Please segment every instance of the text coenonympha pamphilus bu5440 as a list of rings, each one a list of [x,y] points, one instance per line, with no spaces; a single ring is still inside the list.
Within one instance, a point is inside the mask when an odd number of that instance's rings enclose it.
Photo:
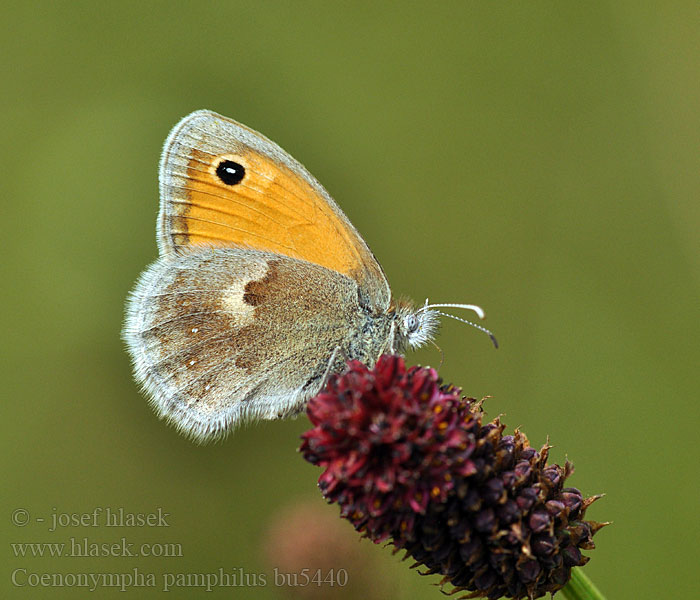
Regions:
[[[129,298],[123,334],[133,361],[136,380],[143,386],[156,412],[199,441],[218,436],[247,420],[279,418],[299,412],[320,389],[329,373],[341,371],[347,359],[357,359],[371,366],[381,354],[419,346],[432,339],[443,306],[471,308],[483,317],[481,309],[471,305],[427,305],[416,308],[408,301],[394,301],[383,270],[360,235],[325,190],[305,168],[266,137],[230,119],[202,109],[187,116],[175,126],[166,140],[160,164],[160,207],[157,224],[158,258],[141,276]]]

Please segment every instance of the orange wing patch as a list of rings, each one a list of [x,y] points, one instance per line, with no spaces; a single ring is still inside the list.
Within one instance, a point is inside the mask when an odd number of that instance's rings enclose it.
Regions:
[[[389,292],[385,277],[376,259],[342,212],[318,183],[304,168],[266,138],[232,121],[204,110],[185,118],[173,131],[166,144],[161,165],[161,206],[159,240],[162,253],[193,245],[232,245],[263,250],[315,263],[354,278],[368,289],[378,305],[389,304]]]

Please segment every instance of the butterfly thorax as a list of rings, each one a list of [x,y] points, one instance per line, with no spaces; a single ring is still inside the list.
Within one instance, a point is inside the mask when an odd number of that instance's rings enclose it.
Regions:
[[[435,312],[422,308],[417,310],[410,299],[403,298],[392,302],[387,310],[376,310],[359,302],[355,308],[343,317],[355,323],[348,328],[349,335],[344,345],[338,348],[334,370],[340,370],[347,359],[358,360],[368,365],[373,365],[382,353],[401,353],[411,348],[419,347],[433,339],[438,327],[438,316]],[[358,299],[362,295],[358,291]]]

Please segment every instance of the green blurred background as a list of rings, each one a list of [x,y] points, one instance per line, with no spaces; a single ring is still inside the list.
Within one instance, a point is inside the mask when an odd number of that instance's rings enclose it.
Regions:
[[[302,598],[308,590],[275,587],[272,570],[313,555],[292,528],[294,505],[301,502],[322,522],[338,513],[314,489],[319,472],[295,453],[307,419],[252,425],[219,444],[197,447],[156,418],[136,388],[119,335],[126,295],[141,270],[156,257],[157,164],[162,143],[174,122],[196,108],[210,108],[264,132],[306,165],[325,184],[382,262],[395,293],[435,301],[481,303],[502,346],[495,352],[485,336],[456,322],[445,322],[438,342],[446,355],[440,374],[474,396],[492,395],[486,406],[492,417],[502,412],[509,429],[520,425],[535,446],[551,440],[554,460],[572,459],[577,469],[570,482],[588,494],[607,493],[588,517],[615,523],[600,533],[586,572],[612,598],[690,597],[697,591],[698,487],[697,481],[700,225],[698,10],[696,2],[618,3],[393,3],[273,2],[25,3],[5,7],[0,28],[2,80],[2,199],[8,221],[3,240],[2,476],[3,597],[73,598],[82,589],[11,584],[11,572],[42,573],[156,573],[158,588],[99,589],[99,597],[139,597],[160,594],[163,573],[214,573],[221,569],[248,573],[248,585],[233,589],[177,588],[173,597]],[[358,556],[323,551],[332,568],[354,566],[346,596],[369,598],[385,586],[396,599],[441,598],[441,593],[384,548],[354,541],[350,525],[343,524]],[[181,557],[21,558],[10,543],[70,541],[181,543]],[[50,533],[52,514],[91,512],[98,507],[145,513],[160,509],[170,514],[167,528],[64,527]],[[441,356],[432,346],[407,358],[413,363],[438,364]],[[12,524],[13,510],[26,509],[31,521],[23,528]],[[267,574],[267,585],[252,586],[251,575]]]

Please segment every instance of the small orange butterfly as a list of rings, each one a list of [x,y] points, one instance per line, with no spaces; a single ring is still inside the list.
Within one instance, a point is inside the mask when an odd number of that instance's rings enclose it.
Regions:
[[[455,317],[436,310],[441,307],[469,308],[484,318],[480,307],[462,304],[427,304],[417,309],[408,301],[394,301],[384,272],[362,238],[322,186],[298,162],[261,134],[213,112],[201,110],[184,117],[173,129],[165,143],[160,166],[160,208],[157,225],[159,258],[142,274],[128,300],[123,336],[133,360],[135,375],[158,413],[199,441],[215,437],[250,419],[275,419],[296,413],[319,391],[329,373],[341,371],[347,358],[373,364],[382,353],[399,351],[424,344],[434,336],[440,315]]]

